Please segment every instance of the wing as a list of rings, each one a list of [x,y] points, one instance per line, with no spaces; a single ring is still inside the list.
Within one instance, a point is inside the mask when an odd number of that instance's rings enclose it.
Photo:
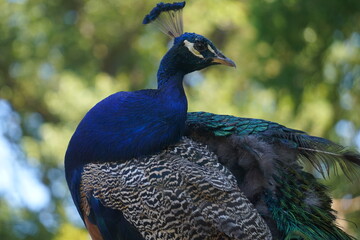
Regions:
[[[109,221],[102,211],[96,211],[98,205],[116,212],[122,215],[126,221],[137,229],[145,239],[271,239],[271,234],[265,222],[237,186],[236,180],[230,172],[218,162],[217,157],[204,145],[195,142],[187,138],[183,138],[180,143],[170,147],[158,154],[149,157],[133,159],[124,163],[93,163],[85,165],[81,178],[80,196],[81,210],[85,218],[94,218],[92,213],[99,214],[94,219],[102,219],[107,221],[102,228],[106,228]],[[98,227],[100,221],[95,221]]]
[[[334,224],[335,217],[331,208],[331,201],[326,192],[326,188],[315,180],[314,176],[303,171],[299,161],[308,161],[317,169],[324,174],[329,171],[330,164],[337,163],[350,179],[355,174],[356,166],[360,166],[360,155],[325,139],[311,136],[301,131],[290,129],[276,123],[263,120],[244,118],[200,112],[188,113],[186,135],[198,142],[204,143],[219,156],[219,161],[233,173],[237,180],[238,185],[264,218],[271,230],[274,238],[287,239],[349,239],[351,238]]]
[[[81,180],[85,170],[81,167],[76,169],[71,173],[72,178],[68,182],[72,197],[78,211],[90,235],[93,240],[110,240],[114,239],[125,240],[144,240],[144,239],[135,227],[126,220],[121,211],[105,207],[100,200],[95,198],[90,193],[84,200],[84,195],[81,194]]]

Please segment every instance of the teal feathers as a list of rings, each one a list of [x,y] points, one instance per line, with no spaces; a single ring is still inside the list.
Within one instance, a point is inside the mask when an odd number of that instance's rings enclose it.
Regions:
[[[298,159],[302,161],[308,161],[321,173],[325,176],[329,174],[330,166],[338,166],[347,175],[349,179],[357,178],[356,170],[356,166],[360,166],[360,158],[359,154],[333,142],[326,139],[307,135],[305,132],[299,130],[291,129],[277,123],[272,122],[260,119],[242,118],[224,115],[219,115],[203,112],[189,112],[187,118],[187,126],[192,129],[210,132],[215,136],[226,136],[235,135],[240,137],[242,136],[255,135],[259,134],[263,139],[268,138],[269,141],[281,143],[282,146],[286,146],[290,149],[294,149],[298,150]]]
[[[279,166],[278,171],[278,176],[274,176],[275,181],[279,187],[274,195],[268,194],[267,199],[268,205],[272,215],[273,219],[276,219],[278,229],[282,232],[285,240],[289,239],[302,239],[306,240],[315,239],[340,240],[348,240],[353,239],[336,225],[335,220],[336,218],[335,213],[331,208],[331,199],[327,194],[327,190],[325,186],[321,184],[310,174],[305,172],[287,168],[284,166]]]
[[[229,169],[237,179],[238,184],[240,188],[255,206],[270,227],[274,239],[326,239],[333,240],[338,239],[348,240],[352,238],[335,224],[336,217],[335,213],[331,208],[331,199],[328,195],[326,187],[317,181],[313,175],[303,171],[302,162],[307,161],[314,165],[323,175],[327,175],[330,165],[337,164],[347,175],[351,179],[356,176],[356,172],[360,163],[360,155],[328,140],[308,135],[304,132],[288,128],[273,122],[258,119],[242,118],[224,115],[219,115],[203,112],[188,112],[186,134],[197,141],[207,144],[219,157],[219,161]]]

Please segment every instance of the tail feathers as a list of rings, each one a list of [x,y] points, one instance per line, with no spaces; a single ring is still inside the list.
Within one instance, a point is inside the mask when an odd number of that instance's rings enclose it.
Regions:
[[[242,118],[231,116],[219,115],[203,112],[194,112],[188,113],[187,122],[187,128],[186,135],[195,135],[208,137],[209,133],[212,136],[220,138],[229,136],[246,137],[252,135],[266,142],[276,150],[285,150],[281,153],[297,151],[299,159],[311,163],[324,177],[330,174],[330,166],[335,166],[334,170],[337,174],[337,169],[340,168],[351,181],[354,177],[358,178],[360,174],[359,170],[360,164],[360,153],[356,152],[337,144],[323,138],[311,136],[302,131],[291,129],[276,123],[258,119]],[[250,142],[249,148],[251,150],[253,145]],[[293,164],[293,162],[288,162],[288,164]],[[208,142],[205,138],[204,142]]]
[[[355,152],[349,151],[345,151],[347,152],[343,153],[343,156],[346,160],[355,164],[358,166],[360,166],[360,154]]]
[[[294,140],[297,144],[297,148],[300,154],[300,159],[309,161],[324,177],[330,174],[330,166],[334,166],[334,170],[337,175],[338,172],[338,168],[340,168],[348,178],[349,180],[353,180],[353,178],[359,178],[359,171],[355,168],[360,167],[360,154],[356,152],[337,144],[325,139],[303,134],[299,134],[301,135],[293,136]]]

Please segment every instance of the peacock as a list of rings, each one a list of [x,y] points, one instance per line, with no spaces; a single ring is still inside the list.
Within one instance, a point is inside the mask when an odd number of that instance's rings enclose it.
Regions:
[[[157,74],[158,88],[114,93],[96,104],[82,119],[70,140],[65,157],[65,169],[66,179],[75,205],[87,229],[93,240],[138,239],[206,239],[351,239],[353,239],[336,225],[334,212],[331,208],[331,199],[327,194],[325,186],[319,183],[313,175],[302,170],[302,162],[307,161],[324,174],[331,164],[336,163],[350,177],[360,164],[360,155],[328,140],[308,135],[304,132],[292,129],[270,121],[214,114],[205,112],[187,112],[187,101],[183,86],[183,79],[186,74],[214,65],[235,67],[235,63],[220,52],[210,40],[196,33],[183,32],[182,10],[186,2],[160,3],[144,18],[143,24],[156,23],[160,29],[173,40],[173,44],[162,59]]]

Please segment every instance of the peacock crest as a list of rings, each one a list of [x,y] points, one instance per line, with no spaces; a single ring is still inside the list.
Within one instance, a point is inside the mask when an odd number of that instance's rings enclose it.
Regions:
[[[164,34],[168,35],[171,38],[175,38],[181,36],[183,33],[183,25],[182,10],[185,6],[186,2],[177,2],[172,4],[168,3],[158,3],[156,7],[152,9],[152,11],[144,17],[143,24],[148,24],[154,22]]]

